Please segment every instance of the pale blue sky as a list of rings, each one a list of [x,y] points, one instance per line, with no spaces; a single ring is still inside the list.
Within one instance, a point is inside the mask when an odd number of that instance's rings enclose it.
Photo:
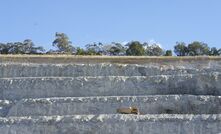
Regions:
[[[55,32],[63,32],[67,34],[75,45],[79,46],[83,46],[88,43],[99,42],[109,43],[113,41],[118,42],[122,42],[134,40],[145,41],[155,40],[155,41],[160,43],[166,49],[172,49],[176,42],[177,41],[191,42],[196,40],[208,43],[210,47],[215,46],[221,48],[221,0],[1,0],[0,5],[0,15],[1,19],[0,24],[0,42],[7,42],[22,41],[25,39],[32,39],[36,45],[40,45],[46,48],[51,48],[51,43],[54,39]]]

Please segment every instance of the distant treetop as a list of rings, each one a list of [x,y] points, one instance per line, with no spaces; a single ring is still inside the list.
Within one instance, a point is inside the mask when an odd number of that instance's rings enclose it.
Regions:
[[[69,38],[65,33],[62,33],[56,32],[54,41],[52,42],[52,46],[56,47],[56,51],[52,49],[46,52],[44,48],[42,47],[36,47],[34,43],[33,43],[31,39],[27,39],[22,42],[18,42],[0,43],[0,54],[62,54],[85,55],[101,55],[118,56],[122,56],[126,55],[131,56],[171,56],[173,55],[172,50],[164,50],[162,47],[155,43],[150,44],[146,43],[147,42],[142,43],[138,41],[133,41],[129,42],[125,45],[122,44],[117,42],[113,42],[109,44],[105,44],[100,42],[96,43],[96,42],[85,45],[85,48],[81,48],[79,47],[75,48]],[[220,56],[221,54],[221,48],[218,48],[214,47],[210,48],[209,45],[203,42],[198,41],[194,41],[191,43],[187,44],[184,42],[176,42],[176,43],[174,47],[174,52],[176,56],[202,56],[206,55],[213,56]]]

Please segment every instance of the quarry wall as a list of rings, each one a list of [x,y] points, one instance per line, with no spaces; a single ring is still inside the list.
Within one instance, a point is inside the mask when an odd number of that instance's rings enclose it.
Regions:
[[[221,133],[221,57],[133,57],[83,56],[27,55],[9,55],[7,56],[0,56],[0,134],[98,134],[102,133],[115,134],[185,134],[189,133],[194,134],[217,134]],[[117,108],[128,108],[132,106],[139,108],[140,115],[134,115],[130,114],[126,115],[117,113]]]

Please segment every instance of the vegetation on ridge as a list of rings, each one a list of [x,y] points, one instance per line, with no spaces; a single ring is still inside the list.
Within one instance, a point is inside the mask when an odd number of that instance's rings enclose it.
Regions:
[[[113,42],[109,44],[104,44],[100,42],[98,43],[87,44],[84,50],[84,48],[76,47],[73,46],[71,41],[70,41],[68,36],[64,33],[56,33],[55,35],[55,39],[52,43],[52,47],[56,47],[56,50],[51,50],[47,51],[42,47],[36,47],[32,41],[33,40],[27,39],[22,42],[4,43],[0,43],[0,54],[61,54],[84,55],[99,55],[122,56],[126,56],[124,55],[133,56],[172,56],[172,50],[166,50],[162,49],[159,45],[155,43],[151,44],[145,43],[147,42],[142,43],[138,41],[132,41],[124,45],[120,43]],[[178,56],[201,56],[205,55],[214,56],[220,56],[221,54],[221,48],[218,48],[214,47],[210,48],[207,43],[196,41],[193,42],[187,45],[185,42],[177,42],[175,46],[174,47],[174,53]]]

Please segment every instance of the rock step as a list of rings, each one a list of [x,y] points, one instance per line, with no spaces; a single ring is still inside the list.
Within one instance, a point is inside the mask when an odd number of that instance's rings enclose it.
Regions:
[[[221,132],[221,114],[210,115],[202,114],[199,115],[185,114],[186,115],[178,114],[142,115],[129,115],[109,114],[95,115],[76,115],[60,116],[56,116],[24,117],[18,117],[0,118],[0,132],[3,134],[10,134],[14,133],[19,134],[64,134],[70,133],[77,134],[93,133],[94,134],[109,133],[114,134],[118,133],[125,134],[133,133],[140,134],[152,133],[157,134],[179,134],[183,133],[185,134],[189,133],[196,134],[217,134]]]
[[[140,114],[221,114],[221,96],[204,96],[182,95],[151,95],[149,96],[110,96],[88,97],[75,97],[53,98],[26,99],[23,99],[16,102],[8,101],[7,106],[6,103],[2,103],[1,110],[2,116],[40,116],[63,115],[86,114],[113,114],[117,113],[117,108],[128,108],[132,106],[139,108]]]
[[[122,76],[110,76],[88,77],[36,77],[4,78],[0,78],[0,99],[13,100],[17,100],[25,98],[37,98],[60,97],[71,97],[94,96],[126,96],[149,95],[155,95],[160,94],[164,95],[171,94],[182,94],[205,95],[221,95],[221,73],[210,73],[208,74],[197,74],[175,75],[169,75],[147,76],[132,76],[128,77]]]
[[[220,65],[221,61],[221,57],[219,56],[193,56],[177,57],[151,56],[90,56],[84,56],[64,55],[0,55],[0,63],[36,63],[40,64],[44,63],[57,64],[62,64],[79,63],[83,64],[87,63],[88,64],[108,63],[133,64],[148,64],[152,63],[157,64],[164,64],[169,65],[167,64],[178,65],[185,65],[190,66],[187,64],[192,64],[196,66],[209,66]]]
[[[191,64],[185,65],[175,65],[177,66],[172,65],[154,64],[152,63],[144,65],[132,64],[109,64],[105,63],[95,64],[45,64],[11,63],[1,63],[0,66],[0,78],[11,77],[63,77],[61,76],[66,77],[89,76],[140,76],[159,75],[163,75],[186,74],[197,74],[201,73],[214,72],[216,71],[221,72],[221,65],[211,66],[213,65],[201,66],[196,66]]]

